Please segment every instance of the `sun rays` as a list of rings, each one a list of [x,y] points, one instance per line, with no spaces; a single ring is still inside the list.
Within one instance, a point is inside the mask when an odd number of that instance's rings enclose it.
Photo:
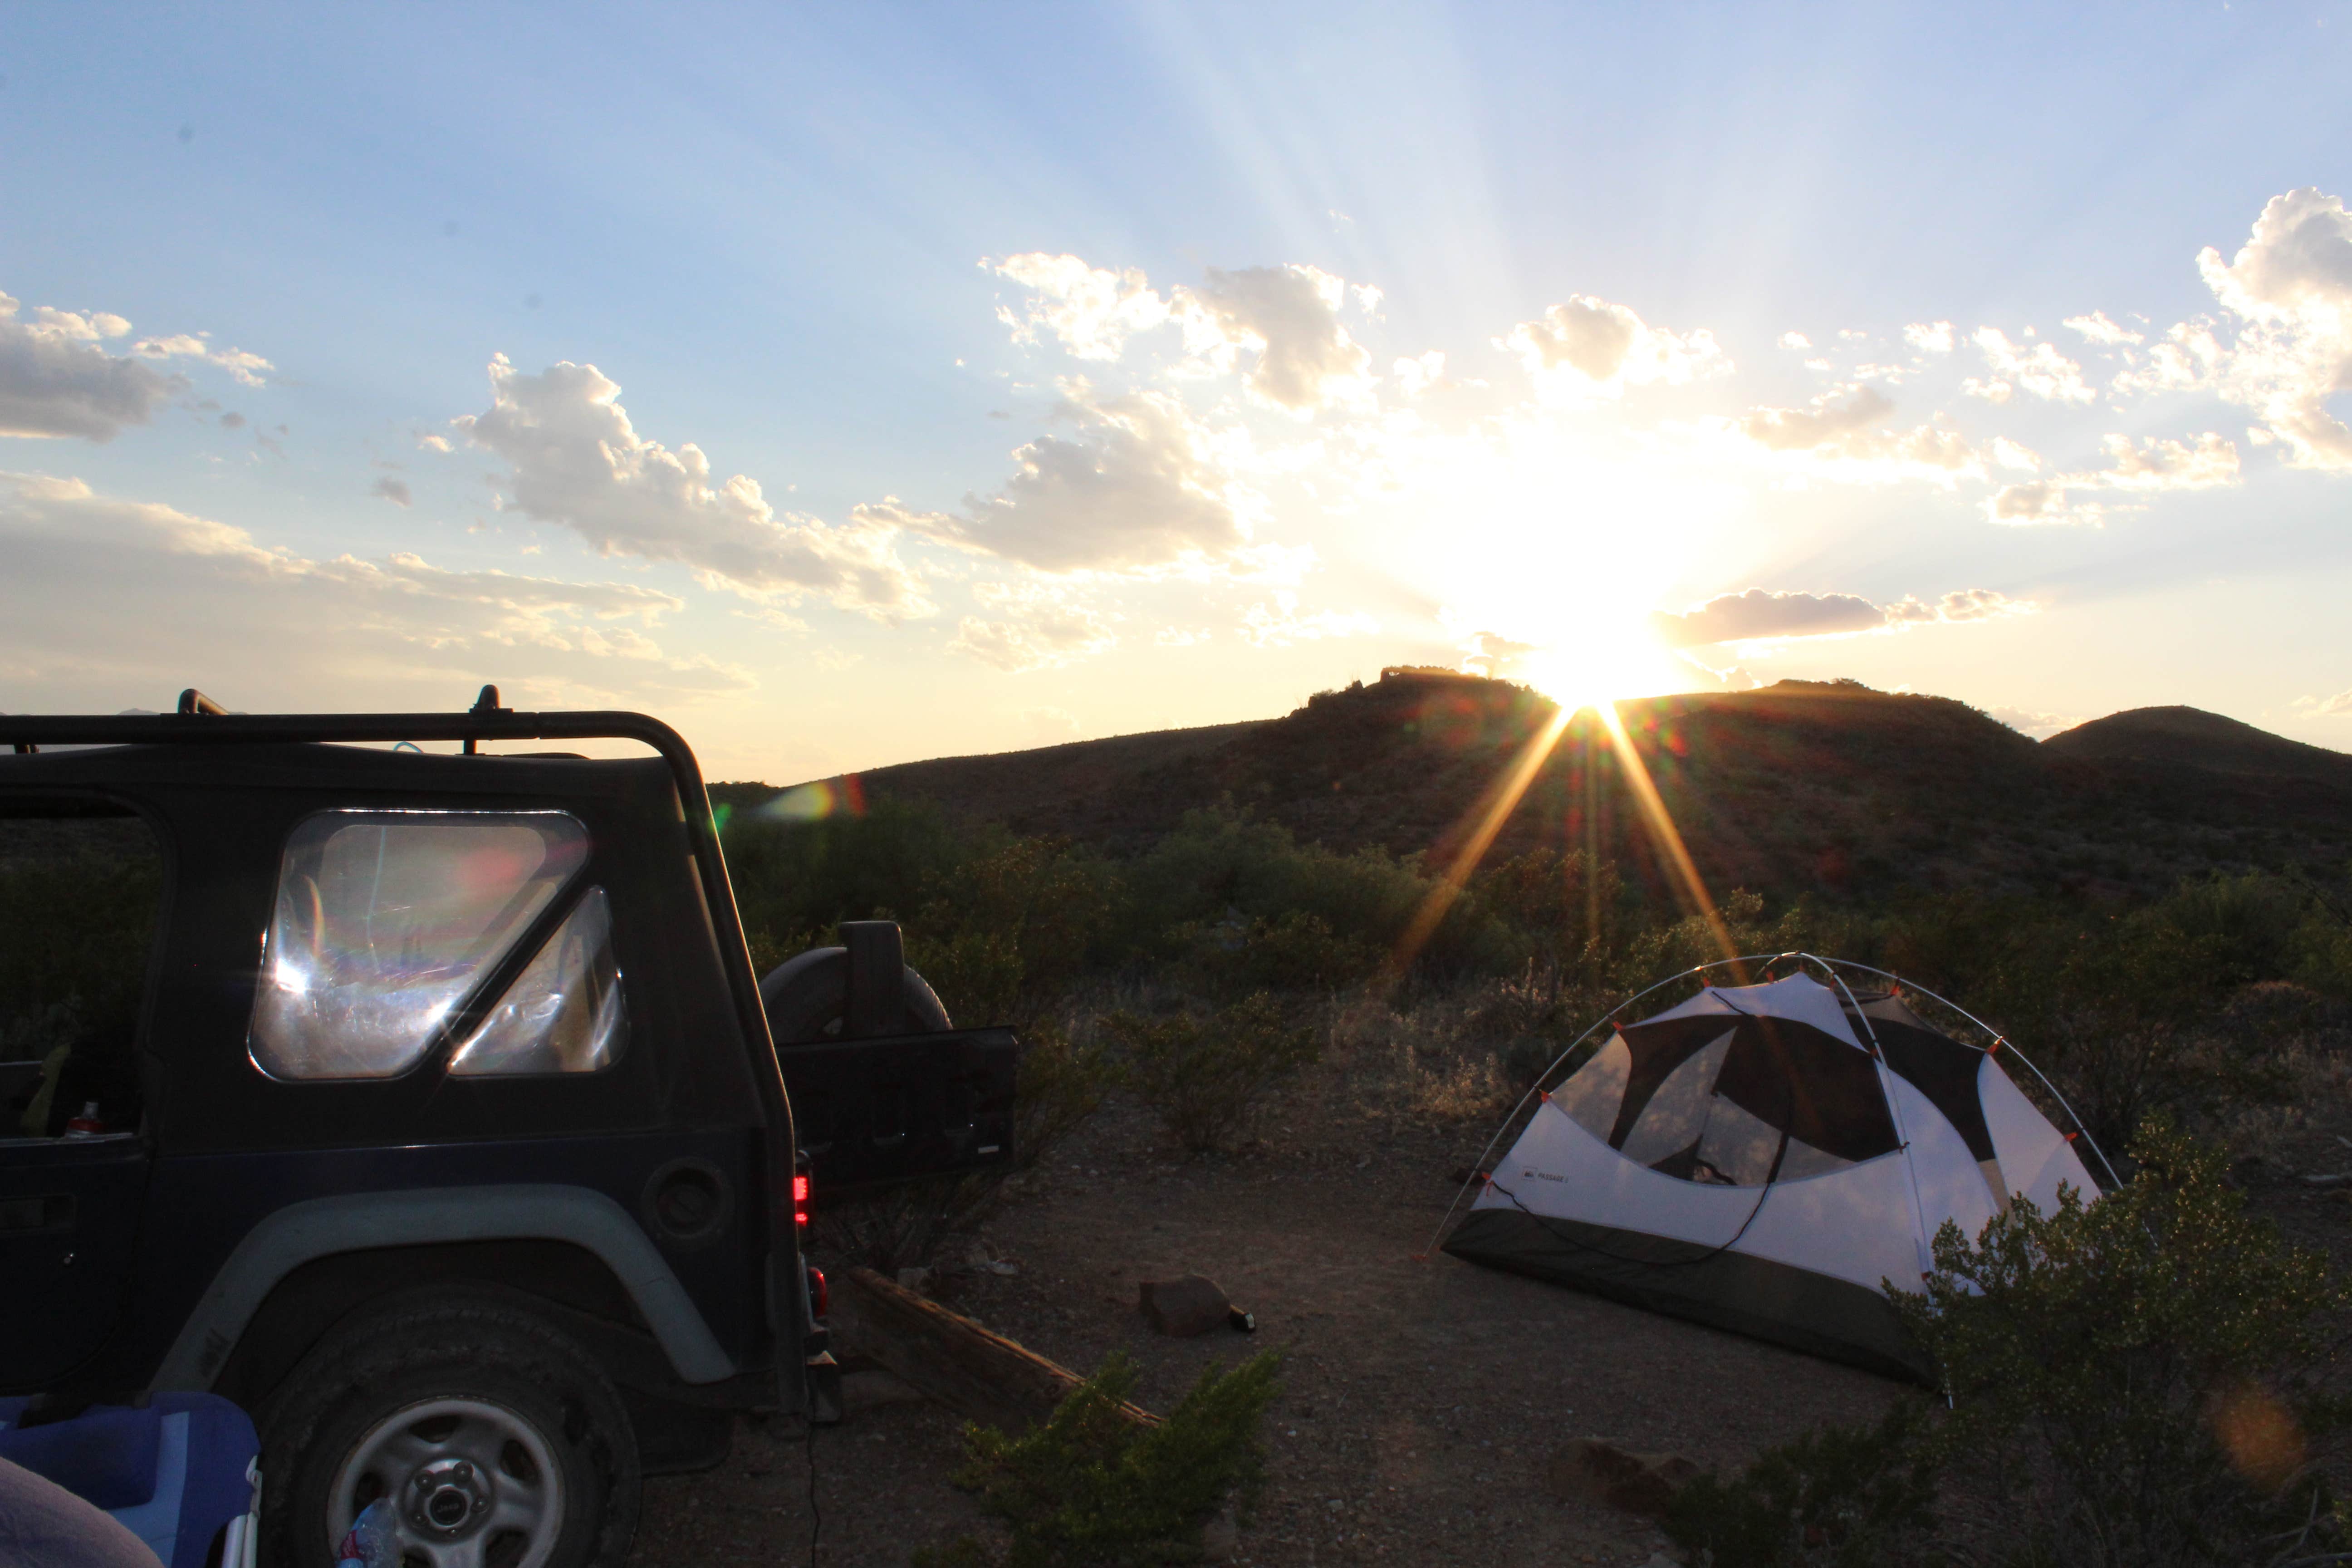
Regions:
[[[1677,901],[1704,922],[1726,960],[1738,956],[1730,933],[1613,700],[1580,704],[1562,700],[1528,740],[1464,821],[1470,825],[1436,884],[1418,907],[1391,957],[1390,973],[1402,976],[1445,919],[1504,827],[1581,711],[1592,711],[1637,809],[1641,825],[1671,883]]]

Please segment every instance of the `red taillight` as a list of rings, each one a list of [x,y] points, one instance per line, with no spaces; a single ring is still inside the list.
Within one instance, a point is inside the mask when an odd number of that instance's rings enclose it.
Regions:
[[[807,1269],[813,1318],[823,1321],[829,1314],[829,1289],[825,1277],[821,1269],[812,1267]]]
[[[804,1228],[810,1225],[812,1214],[811,1202],[811,1178],[805,1173],[796,1173],[793,1179],[793,1215],[796,1226]]]

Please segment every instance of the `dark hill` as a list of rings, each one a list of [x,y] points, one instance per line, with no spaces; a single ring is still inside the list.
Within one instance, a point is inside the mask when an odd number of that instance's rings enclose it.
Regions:
[[[2186,706],[2132,709],[2090,721],[2050,738],[2042,743],[2054,752],[2088,761],[2195,766],[2221,773],[2303,778],[2352,785],[2352,756],[2278,736],[2237,721]]]
[[[1651,698],[1620,704],[1631,746],[1710,888],[1750,887],[1778,895],[1876,896],[1899,887],[2156,889],[2207,868],[2341,862],[2352,850],[2352,762],[2193,710],[2150,710],[2099,721],[2039,745],[1961,702],[1834,683],[1787,681],[1754,691]],[[930,800],[952,817],[1079,839],[1119,854],[1145,847],[1194,809],[1229,802],[1337,849],[1376,847],[1446,864],[1488,810],[1502,782],[1557,720],[1557,706],[1522,686],[1424,671],[1388,671],[1377,684],[1320,693],[1283,719],[890,766],[861,776],[867,797]],[[1659,847],[1624,761],[1590,710],[1565,724],[1500,826],[1488,859],[1542,847],[1591,848],[1645,879],[1659,880]],[[2199,741],[2205,762],[2182,766],[2175,731]],[[2131,722],[2152,713],[2172,730]]]

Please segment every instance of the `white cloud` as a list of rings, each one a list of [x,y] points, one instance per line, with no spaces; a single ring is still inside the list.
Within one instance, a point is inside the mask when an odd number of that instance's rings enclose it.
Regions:
[[[1979,328],[1970,337],[1999,380],[1987,384],[1988,391],[1979,394],[1998,402],[2006,400],[2006,390],[1996,394],[1990,389],[2011,384],[2041,399],[2085,404],[2095,401],[2096,392],[2083,380],[2080,365],[2063,355],[2050,342],[2037,342],[2028,345],[2011,342],[2000,330],[1989,326]]]
[[[2032,738],[2039,740],[2076,726],[2084,721],[2078,717],[2005,706],[1984,710],[1989,717]]]
[[[410,553],[319,560],[260,545],[245,530],[165,506],[101,496],[80,479],[0,472],[0,547],[12,567],[0,580],[0,651],[60,679],[98,679],[175,689],[193,673],[233,668],[241,685],[282,689],[289,674],[372,686],[425,673],[461,691],[468,681],[505,680],[575,703],[675,701],[755,686],[748,673],[699,656],[667,656],[650,635],[683,605],[675,596],[632,584],[564,582],[492,570],[451,571]],[[224,625],[241,628],[236,639],[219,636]]]
[[[1445,355],[1442,351],[1431,351],[1412,359],[1400,358],[1393,363],[1392,371],[1403,394],[1409,398],[1419,397],[1431,391],[1452,389],[1456,384],[1444,375]]]
[[[1958,433],[1927,425],[1897,431],[1882,424],[1895,406],[1883,393],[1867,386],[1847,389],[1843,403],[1836,392],[1825,395],[1805,409],[1759,408],[1737,420],[1733,427],[1743,437],[1771,452],[1802,463],[1830,478],[1870,484],[1920,478],[1948,488],[1963,478],[1983,478],[1982,459]]]
[[[1809,338],[1801,331],[1790,331],[1782,334],[1779,341],[1779,346],[1787,350],[1809,351],[1813,347]]]
[[[1996,436],[1990,446],[1994,463],[2006,469],[2032,474],[2040,472],[2042,461],[2039,454],[2004,436]]]
[[[1074,663],[1117,646],[1114,617],[1069,593],[1049,584],[982,583],[974,585],[974,597],[999,618],[963,617],[948,649],[1012,673]]]
[[[2245,321],[2219,370],[2216,384],[2224,395],[2252,409],[2265,422],[2263,434],[2285,444],[2291,466],[2352,472],[2352,431],[2326,407],[2328,398],[2352,390],[2352,216],[2340,198],[2306,187],[2272,198],[2257,219],[2248,242],[2228,264],[2210,247],[2199,256],[2200,270],[2221,304]]]
[[[1267,602],[1251,606],[1244,615],[1239,631],[1245,640],[1257,647],[1287,647],[1296,643],[1328,637],[1370,635],[1380,630],[1378,621],[1366,612],[1319,611],[1300,615],[1297,592],[1277,588]]]
[[[511,507],[537,520],[568,525],[601,552],[684,563],[706,584],[760,598],[820,595],[840,607],[888,622],[931,612],[919,584],[895,553],[895,531],[866,517],[838,527],[773,510],[757,481],[741,475],[716,483],[705,454],[691,443],[673,450],[636,434],[617,398],[621,389],[592,366],[562,362],[537,375],[522,374],[500,354],[488,366],[494,400],[488,411],[456,421],[472,442],[510,464]]]
[[[1948,321],[1938,321],[1931,323],[1912,323],[1904,329],[1905,342],[1923,353],[1949,353],[1955,346],[1955,331],[1953,323]]]
[[[2102,527],[2105,510],[2096,503],[2070,504],[2063,483],[2037,481],[2004,486],[1984,503],[1987,521],[2006,526],[2067,525]]]
[[[1577,395],[1619,396],[1626,386],[1655,384],[1684,384],[1703,377],[1729,374],[1733,367],[1707,329],[1680,334],[1647,325],[1631,308],[1591,296],[1573,295],[1565,302],[1549,307],[1540,320],[1518,324],[1496,345],[1515,353],[1539,386]]]
[[[2217,433],[2209,432],[2194,437],[2195,446],[2169,438],[2150,438],[2136,446],[2129,437],[2115,433],[2103,437],[2102,446],[2112,462],[2108,468],[2067,476],[2062,482],[2079,487],[2147,492],[2204,489],[2238,484],[2241,477],[2240,456],[2234,444]]]
[[[2104,346],[2142,343],[2145,340],[2144,334],[2125,328],[2107,318],[2104,311],[2095,310],[2087,315],[2066,318],[2062,324],[2074,331],[2093,343]]]
[[[131,344],[129,353],[143,358],[159,361],[180,357],[194,358],[228,370],[234,378],[246,385],[257,387],[266,384],[261,374],[274,369],[270,362],[255,353],[235,348],[216,349],[210,344],[208,332],[144,338]]]
[[[1885,605],[1848,594],[1780,593],[1753,587],[1742,593],[1723,595],[1679,613],[1657,612],[1651,616],[1652,628],[1666,646],[1675,648],[1895,631],[1919,625],[1957,624],[2032,613],[2037,606],[1987,589],[1955,590],[1930,605],[1912,596]]]
[[[128,426],[144,425],[182,384],[131,358],[107,353],[100,342],[128,334],[130,322],[104,312],[80,314],[37,307],[29,321],[19,318],[20,301],[0,292],[0,436],[32,437],[79,437],[105,443]]]
[[[2352,689],[2323,698],[2299,697],[2292,706],[2307,717],[2336,717],[2352,715]]]
[[[1168,302],[1150,288],[1140,269],[1110,270],[1092,268],[1078,257],[1033,252],[996,260],[982,259],[982,266],[1031,291],[1025,315],[1001,307],[998,317],[1012,329],[1016,342],[1034,342],[1041,330],[1051,332],[1076,358],[1106,362],[1118,360],[1129,335],[1165,324],[1171,316]]]
[[[2195,390],[2210,384],[2228,357],[2210,319],[2177,324],[2167,331],[2165,338],[2148,348],[2144,358],[2124,350],[2128,367],[2116,376],[2112,386],[2118,396]]]
[[[1234,499],[1234,486],[1209,433],[1175,397],[1153,391],[1100,399],[1083,380],[1065,384],[1062,416],[1076,425],[1075,436],[1043,435],[1013,453],[1018,470],[993,498],[965,497],[966,516],[912,512],[891,502],[859,508],[855,516],[884,526],[899,527],[1049,572],[1147,570],[1192,559],[1215,560],[1231,556],[1247,544],[1251,531]]]
[[[1360,405],[1370,392],[1370,353],[1353,340],[1339,319],[1349,289],[1345,280],[1305,264],[1223,271],[1211,267],[1202,289],[1177,289],[1175,308],[1183,323],[1188,349],[1218,370],[1231,369],[1242,351],[1255,353],[1255,362],[1244,378],[1245,389],[1260,403],[1302,417],[1328,404]]]

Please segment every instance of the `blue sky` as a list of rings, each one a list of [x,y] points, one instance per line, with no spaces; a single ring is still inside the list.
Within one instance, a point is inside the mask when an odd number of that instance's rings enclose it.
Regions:
[[[644,706],[680,724],[720,775],[791,779],[917,757],[1267,714],[1387,663],[1472,660],[1573,698],[1833,675],[1964,698],[2035,732],[2124,707],[2187,700],[2324,744],[2352,748],[2352,5],[2228,7],[685,7],[9,8],[0,22],[0,708],[39,711],[155,706],[192,681],[247,710],[458,705],[484,679],[527,704]]]

